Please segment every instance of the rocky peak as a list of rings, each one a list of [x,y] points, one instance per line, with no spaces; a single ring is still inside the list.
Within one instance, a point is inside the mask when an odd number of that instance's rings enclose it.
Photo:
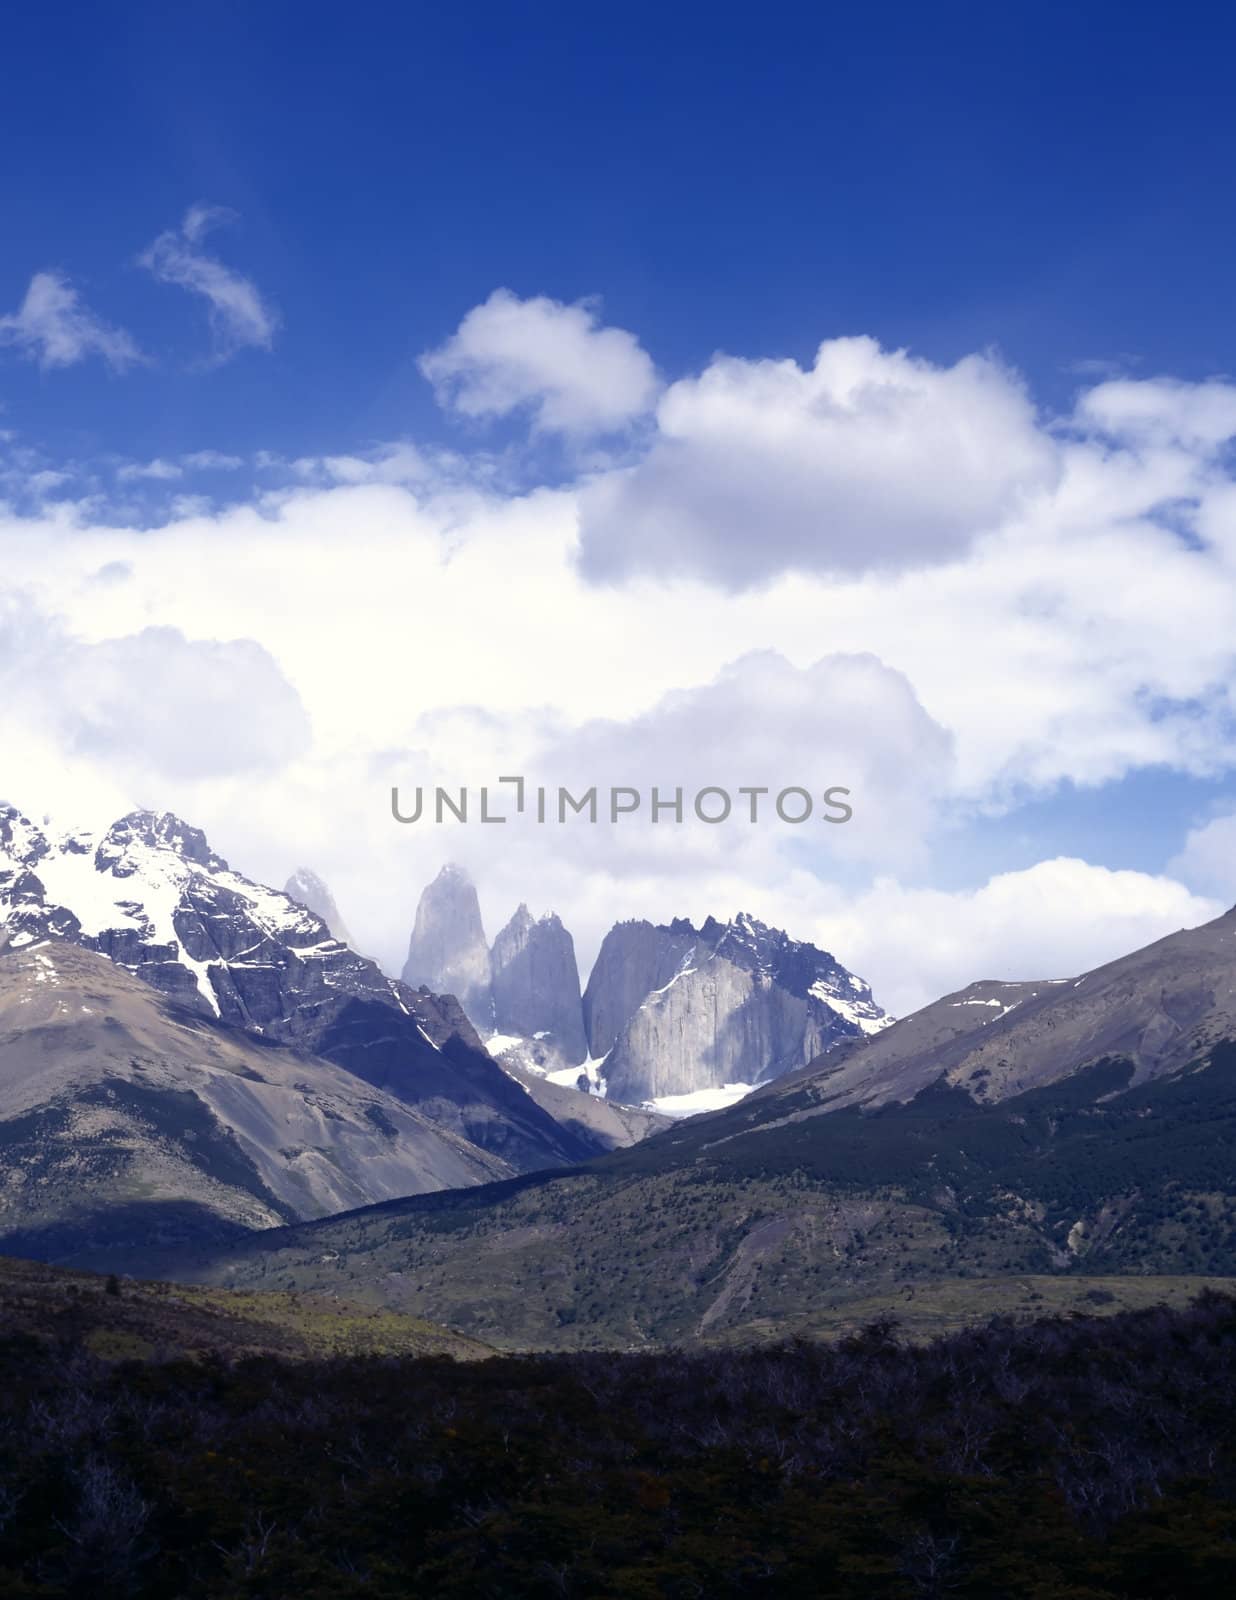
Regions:
[[[496,938],[490,955],[495,1028],[498,1033],[543,1039],[556,1051],[565,1065],[576,1065],[588,1055],[582,1016],[579,976],[572,937],[554,912],[535,919],[523,902]]]
[[[186,823],[171,813],[157,814],[153,811],[139,810],[130,813],[113,824],[99,843],[96,858],[100,870],[110,870],[115,876],[126,876],[138,869],[136,851],[143,849],[167,851],[210,872],[227,872],[229,864],[211,850],[203,831]]]
[[[678,918],[665,927],[633,918],[616,924],[604,938],[583,995],[583,1014],[590,1056],[596,1060],[608,1055],[626,1024],[650,994],[670,984],[702,937],[689,920]]]
[[[30,866],[48,853],[49,845],[45,834],[15,807],[4,803],[0,808],[0,867]]]
[[[492,1029],[493,1007],[490,977],[490,959],[476,889],[466,870],[455,863],[446,864],[420,897],[402,978],[414,990],[424,985],[437,992],[456,995],[475,1026],[484,1034]]]
[[[323,921],[336,939],[355,948],[355,944],[342,918],[332,894],[325,882],[309,868],[300,867],[287,880],[283,892],[290,898],[306,908]]]

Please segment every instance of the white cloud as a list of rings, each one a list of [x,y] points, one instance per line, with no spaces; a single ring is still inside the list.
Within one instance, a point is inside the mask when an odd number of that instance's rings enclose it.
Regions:
[[[887,878],[815,921],[819,941],[835,948],[845,962],[868,978],[885,1007],[901,1015],[980,978],[1010,980],[1072,977],[1178,930],[1216,917],[1224,908],[1218,901],[1193,894],[1173,878],[1130,871],[1114,871],[1073,858],[1054,858],[1021,871],[998,874],[976,889],[953,892],[905,887]]]
[[[1229,813],[1215,817],[1189,831],[1181,850],[1168,864],[1167,871],[1200,892],[1217,897],[1227,905],[1236,904],[1236,814]]]
[[[79,294],[62,273],[50,270],[34,274],[18,312],[0,317],[0,344],[9,344],[45,369],[64,368],[96,355],[119,373],[143,360],[142,354],[129,334],[102,321],[84,305]]]
[[[299,458],[286,464],[268,460],[261,464],[268,467],[284,465],[294,478],[305,483],[325,485],[359,485],[371,483],[416,486],[433,482],[439,474],[433,457],[405,442],[385,445],[364,453]]]
[[[207,232],[215,226],[235,220],[235,214],[225,209],[196,205],[187,212],[179,230],[166,230],[138,259],[159,282],[180,286],[203,297],[208,303],[216,360],[225,361],[245,346],[269,350],[280,322],[277,313],[252,281],[199,248]]]
[[[950,775],[951,739],[923,712],[906,680],[870,656],[827,657],[800,669],[770,650],[732,661],[709,682],[670,692],[642,713],[576,724],[547,708],[512,712],[465,705],[425,713],[363,774],[333,788],[335,807],[367,792],[385,797],[394,784],[409,803],[418,784],[429,798],[423,825],[387,826],[382,815],[335,817],[332,837],[364,837],[387,856],[393,881],[407,885],[405,904],[388,896],[370,947],[393,952],[406,940],[408,907],[447,855],[470,866],[493,925],[503,923],[521,898],[567,917],[583,962],[589,961],[610,923],[624,916],[662,918],[748,910],[789,917],[804,934],[814,925],[830,874],[863,877],[874,861],[885,872],[917,860]],[[474,814],[479,784],[490,784],[491,810],[508,818],[501,826],[440,827],[431,821],[433,785],[471,786]],[[731,816],[714,826],[694,819],[694,800],[706,787],[726,790]],[[777,817],[776,797],[789,788],[804,788],[813,801],[811,818],[800,822]],[[559,785],[580,802],[595,788],[597,820],[556,820]],[[834,785],[850,789],[853,820],[831,824],[824,820],[823,794]],[[612,787],[638,789],[639,809],[614,823],[609,810]],[[526,778],[526,811],[516,813],[512,789],[494,781],[509,772]],[[535,821],[538,787],[546,790],[548,823]],[[786,815],[801,816],[803,796],[785,795]],[[653,786],[664,803],[659,823],[650,817]],[[712,793],[701,802],[710,815],[718,815],[722,801]],[[407,679],[409,697],[416,698],[422,680],[414,670]],[[680,788],[684,821],[674,822],[673,803]],[[741,794],[743,786],[765,788],[764,795]],[[325,856],[335,845],[323,839],[316,853]],[[339,876],[355,877],[351,863],[340,865]]]
[[[29,474],[25,481],[25,486],[30,495],[37,500],[47,497],[73,481],[71,473],[53,469],[47,469]]]
[[[1074,419],[1068,431],[1035,430],[1031,408],[1000,369],[985,363],[952,386],[869,348],[869,374],[892,362],[888,406],[854,402],[874,502],[857,504],[854,527],[911,488],[879,483],[875,461],[913,463],[948,443],[968,416],[1000,461],[959,492],[995,519],[989,532],[859,572],[787,571],[787,544],[769,538],[743,557],[766,581],[748,585],[709,554],[696,571],[595,585],[578,570],[581,485],[509,495],[497,474],[408,445],[271,464],[281,488],[222,510],[186,497],[157,529],[110,526],[95,501],[58,502],[27,518],[0,512],[7,588],[22,586],[67,621],[56,646],[30,644],[31,669],[4,676],[0,740],[51,809],[83,784],[192,815],[242,868],[278,882],[303,859],[327,876],[364,945],[398,961],[420,887],[448,855],[473,867],[493,926],[523,897],[561,912],[586,961],[615,917],[754,913],[831,947],[899,1010],[983,973],[1063,976],[1212,910],[1179,882],[1056,861],[956,892],[932,885],[930,848],[938,816],[962,831],[975,810],[1000,810],[1061,783],[1104,784],[1149,766],[1212,774],[1236,767],[1230,685],[1236,681],[1236,489],[1202,424],[1114,435]],[[799,829],[540,829],[512,844],[513,829],[398,829],[385,809],[392,780],[482,784],[511,769],[566,782],[699,783],[844,783],[856,790],[855,822],[808,839]],[[784,438],[742,442],[753,485],[761,473],[779,507]],[[923,494],[939,520],[948,485],[924,468]],[[204,643],[242,639],[266,656],[226,654],[218,662]],[[1163,506],[1189,506],[1184,537]],[[57,750],[75,762],[69,782],[50,758]],[[914,398],[920,377],[938,405]],[[175,628],[179,645],[145,635]]]
[[[1031,497],[1054,486],[1060,471],[1058,448],[1038,426],[1033,407],[1017,377],[988,357],[971,356],[946,369],[882,348],[866,337],[823,342],[812,367],[804,370],[794,362],[717,357],[700,377],[680,380],[665,391],[657,408],[657,435],[647,455],[633,467],[604,476],[583,495],[582,562],[588,576],[605,581],[644,571],[662,576],[697,574],[735,586],[763,582],[779,570],[846,572],[915,565],[958,554],[976,535],[997,527]]]
[[[186,493],[173,496],[167,513],[174,518],[202,518],[210,515],[214,508],[215,503],[210,496]]]
[[[188,639],[176,628],[152,626],[130,635],[91,642],[73,637],[57,622],[18,600],[0,610],[0,686],[5,724],[4,746],[11,755],[27,741],[51,739],[67,758],[86,760],[106,772],[167,782],[270,772],[285,765],[309,747],[311,731],[303,705],[266,650],[251,639]]]
[[[765,588],[729,592],[695,579],[600,588],[581,581],[573,565],[578,497],[571,489],[510,498],[447,484],[361,482],[282,491],[260,503],[173,520],[159,532],[108,529],[70,505],[45,524],[11,524],[5,534],[8,581],[41,587],[44,605],[69,608],[74,625],[89,634],[134,632],[156,620],[178,626],[189,637],[249,636],[263,641],[305,698],[320,739],[333,748],[399,748],[427,709],[477,704],[512,722],[530,708],[551,708],[569,729],[599,718],[627,721],[647,711],[673,689],[709,683],[728,660],[772,647],[801,670],[828,654],[872,654],[907,680],[928,718],[952,734],[956,757],[948,792],[968,804],[1004,803],[1024,790],[1042,792],[1064,779],[1093,785],[1155,763],[1202,774],[1223,769],[1236,751],[1225,694],[1236,673],[1236,563],[1226,564],[1216,533],[1197,549],[1149,519],[1162,499],[1197,486],[1181,466],[1072,445],[1056,493],[966,555],[923,571],[846,577],[784,576]],[[101,597],[74,581],[110,560],[133,563],[137,578]]]
[[[157,458],[145,463],[124,463],[117,468],[116,476],[119,481],[130,482],[143,480],[170,481],[180,478],[183,474],[183,470],[178,464]]]
[[[952,739],[924,710],[907,679],[871,654],[829,655],[800,669],[775,650],[758,650],[729,663],[708,683],[669,691],[648,709],[628,718],[588,721],[529,750],[525,759],[540,779],[578,795],[595,784],[602,815],[611,787],[633,787],[643,792],[639,811],[616,827],[606,845],[614,871],[620,855],[629,869],[653,860],[679,880],[710,859],[747,857],[756,881],[762,868],[778,877],[767,852],[782,849],[820,854],[831,864],[844,859],[905,866],[919,855],[937,804],[952,778]],[[695,796],[704,788],[723,789],[733,807],[724,823],[676,830],[668,862],[663,832],[648,816],[653,783],[668,800],[681,788],[684,814],[690,820]],[[777,797],[789,789],[805,790],[814,801],[808,822],[788,822],[777,816]],[[825,824],[821,797],[832,788],[846,789],[854,817],[842,824]],[[561,849],[593,858],[598,848],[588,829],[565,837]],[[800,794],[791,794],[782,807],[793,817],[807,808]],[[703,802],[706,812],[718,814],[724,802],[715,794]],[[743,787],[765,793],[740,795]]]
[[[1082,396],[1077,407],[1077,421],[1083,426],[1100,431],[1115,438],[1162,445],[1177,444],[1193,449],[1203,449],[1224,443],[1236,435],[1236,386],[1219,380],[1192,384],[1165,378],[1150,380],[1117,379],[1097,385]]]
[[[496,418],[527,409],[537,431],[577,436],[603,434],[623,429],[651,409],[658,387],[654,365],[633,334],[621,329],[599,325],[595,303],[585,301],[569,305],[542,296],[524,300],[501,288],[465,316],[458,329],[443,345],[421,357],[420,368],[433,385],[440,404],[470,418]]]

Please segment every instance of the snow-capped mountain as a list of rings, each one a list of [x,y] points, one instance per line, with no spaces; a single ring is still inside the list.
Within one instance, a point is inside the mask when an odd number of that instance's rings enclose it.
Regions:
[[[49,938],[67,939],[108,956],[181,1003],[227,1022],[261,1031],[296,1014],[306,992],[321,986],[328,970],[335,980],[350,966],[348,988],[356,982],[390,990],[388,981],[368,973],[310,910],[235,873],[210,848],[203,834],[171,815],[140,812],[122,818],[99,837],[86,833],[50,836],[10,808],[0,812],[0,940],[18,949]]]
[[[193,1012],[326,1058],[416,1107],[441,1124],[524,1170],[579,1159],[580,1149],[487,1055],[454,999],[400,984],[334,937],[320,917],[285,894],[248,880],[214,852],[201,832],[169,814],[135,811],[100,834],[51,835],[10,807],[0,807],[0,949],[28,949],[47,939],[66,940],[106,956]]]
[[[758,1085],[803,1065],[844,1040],[880,1031],[889,1022],[866,983],[843,967],[833,956],[742,913],[728,924],[709,917],[699,929],[683,918],[661,926],[639,921],[619,923],[605,938],[582,1001],[590,1055],[583,1073],[599,1090],[626,1103],[647,1104],[678,1115],[728,1104]]]
[[[889,1022],[867,985],[827,953],[742,913],[728,924],[709,917],[699,929],[683,918],[659,927],[643,920],[619,923],[607,934],[582,996],[571,934],[554,913],[536,918],[523,903],[487,950],[476,889],[464,868],[448,864],[420,896],[405,978],[415,975],[457,994],[492,1054],[536,1094],[538,1081],[674,1116],[718,1108],[843,1042],[878,1031]]]

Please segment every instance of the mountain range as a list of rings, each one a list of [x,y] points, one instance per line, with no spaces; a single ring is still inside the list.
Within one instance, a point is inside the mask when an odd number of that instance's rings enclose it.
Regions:
[[[492,1053],[526,1080],[536,1076],[626,1105],[682,1115],[730,1103],[758,1084],[805,1065],[824,1050],[883,1028],[889,1022],[864,981],[846,970],[833,956],[742,913],[727,924],[709,916],[699,928],[684,918],[660,925],[638,920],[617,923],[605,937],[582,994],[572,935],[553,912],[535,918],[524,903],[488,946],[476,888],[463,868],[445,866],[420,897],[403,981],[455,992]]]
[[[101,832],[56,834],[8,806],[0,807],[0,1130],[5,1149],[0,1244],[83,1263],[308,1219],[375,1201],[579,1163],[667,1126],[657,1111],[621,1102],[561,1063],[587,1057],[584,1011],[571,936],[554,915],[535,918],[521,905],[478,967],[476,945],[458,937],[480,927],[476,891],[459,869],[447,869],[421,899],[412,946],[433,955],[432,975],[457,981],[475,1011],[520,1033],[488,1033],[494,1060],[454,995],[391,978],[338,937],[343,923],[326,884],[302,867],[280,892],[235,873],[199,830],[168,813],[132,812]],[[719,923],[706,934],[721,948]],[[760,1056],[759,1070],[784,1066]]]
[[[584,1160],[612,1142],[580,1121],[561,1123],[488,1056],[455,998],[407,988],[341,942],[305,903],[234,873],[199,831],[167,813],[133,812],[99,834],[52,835],[10,807],[0,807],[0,1136],[5,1148],[0,1236],[11,1247],[85,1260],[102,1241],[112,1250],[313,1216],[387,1195],[410,1193]]]
[[[1032,983],[979,982],[769,1083],[730,1108],[678,1122],[654,1137],[572,1171],[532,1174],[459,1192],[414,1197],[247,1239],[192,1269],[210,1283],[347,1292],[513,1346],[598,1348],[813,1331],[852,1302],[911,1305],[917,1295],[1040,1276],[1233,1274],[1236,1270],[1236,1004],[1236,911],[1070,980]]]
[[[0,807],[0,1251],[78,1265],[141,1271],[218,1286],[316,1293],[429,1320],[498,1347],[590,1348],[758,1338],[835,1326],[856,1304],[970,1306],[982,1285],[1020,1283],[1029,1301],[1049,1282],[1203,1278],[1236,1273],[1236,910],[1072,979],[978,981],[894,1023],[834,956],[753,919],[617,923],[581,991],[572,938],[558,918],[519,907],[491,947],[485,943],[476,890],[459,868],[444,871],[421,899],[405,980],[393,980],[331,932],[339,914],[322,880],[301,870],[281,893],[235,873],[198,831],[171,815],[135,811],[98,834],[56,834]],[[453,973],[486,1028],[478,1031],[455,995],[409,979]]]
[[[193,1013],[334,1062],[363,1080],[420,1109],[439,1123],[523,1171],[592,1153],[569,1140],[489,1058],[453,996],[410,990],[335,938],[320,917],[287,896],[233,872],[200,832],[171,815],[135,811],[96,837],[83,833],[51,838],[10,807],[0,809],[0,950],[30,948],[50,940],[67,941],[104,955]]]

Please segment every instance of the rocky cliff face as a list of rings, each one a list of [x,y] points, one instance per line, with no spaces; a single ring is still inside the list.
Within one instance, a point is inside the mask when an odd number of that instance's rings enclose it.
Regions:
[[[497,1033],[542,1039],[557,1052],[564,1066],[581,1063],[588,1053],[583,1024],[579,976],[572,937],[554,913],[535,920],[523,903],[495,939],[491,955],[494,1022]]]
[[[662,926],[639,920],[617,924],[606,936],[582,997],[572,937],[555,914],[536,919],[522,903],[485,955],[476,891],[460,868],[446,868],[422,895],[406,975],[456,993],[492,1053],[525,1082],[532,1075],[624,1105],[648,1105],[678,1116],[728,1103],[749,1089],[796,1068],[844,1040],[878,1030],[887,1021],[867,986],[826,953],[742,914],[729,924],[710,918],[699,928],[683,918]]]
[[[597,1059],[608,1056],[629,1020],[651,995],[667,987],[680,972],[686,955],[696,947],[699,935],[687,919],[677,919],[670,924],[658,926],[644,920],[617,923],[605,937],[593,967],[583,998],[583,1018],[590,1055]]]
[[[304,906],[229,869],[200,832],[167,813],[133,812],[99,836],[50,837],[11,808],[0,808],[0,949],[27,949],[46,939],[64,940],[98,952],[158,989],[187,1010],[332,1061],[522,1170],[579,1159],[579,1147],[481,1050],[475,1034],[450,999],[398,983],[334,938],[323,921]]]
[[[804,1065],[841,1041],[881,1029],[886,1020],[866,984],[842,967],[832,956],[743,914],[727,925],[710,918],[698,929],[683,919],[661,927],[639,922],[620,924],[606,936],[583,1001],[591,1057],[604,1059],[600,1071],[609,1096],[628,1103],[661,1102],[681,1096],[700,1096],[699,1109],[709,1106],[709,1094],[728,1085],[757,1085]]]
[[[475,1027],[484,1035],[493,1030],[493,1005],[490,976],[490,958],[475,887],[464,868],[448,863],[421,895],[402,980],[414,989],[424,985],[434,992],[452,994],[458,999]]]
[[[284,894],[310,911],[324,922],[334,938],[354,948],[355,943],[338,909],[332,894],[323,880],[310,869],[301,866],[287,881],[283,889]]]

